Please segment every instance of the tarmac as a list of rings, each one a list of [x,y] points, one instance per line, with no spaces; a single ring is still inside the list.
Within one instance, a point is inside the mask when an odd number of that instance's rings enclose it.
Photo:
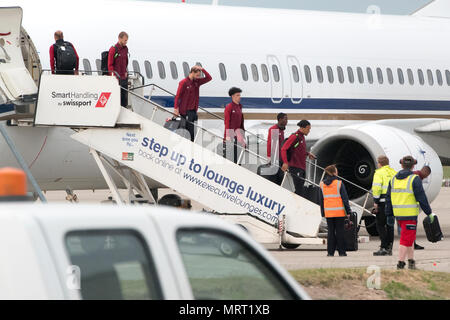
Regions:
[[[348,257],[327,257],[326,245],[304,245],[294,250],[279,250],[278,246],[265,246],[270,252],[287,270],[325,268],[347,268],[377,266],[383,269],[395,269],[398,259],[398,251],[399,239],[397,233],[397,229],[395,226],[395,238],[393,256],[377,257],[373,256],[373,252],[378,250],[380,244],[378,237],[370,237],[369,243],[360,243],[358,252],[348,252]],[[428,242],[426,238],[422,224],[422,221],[425,216],[422,212],[419,217],[417,243],[425,247],[425,250],[419,250],[415,251],[416,264],[419,269],[431,271],[450,272],[450,237],[445,237],[446,235],[450,235],[450,188],[442,188],[440,193],[436,200],[431,204],[434,213],[438,216],[444,236],[443,240],[437,243]],[[109,192],[108,190],[98,190],[94,192],[90,191],[77,191],[75,192],[79,199],[80,203],[98,203],[107,199]],[[54,191],[45,193],[49,202],[61,201],[65,201],[66,193],[63,191]],[[368,236],[364,227],[361,227],[360,236]],[[160,196],[170,192],[169,190],[160,190]],[[193,209],[199,209],[198,204],[193,203]],[[125,195],[125,191],[121,190],[121,192]]]

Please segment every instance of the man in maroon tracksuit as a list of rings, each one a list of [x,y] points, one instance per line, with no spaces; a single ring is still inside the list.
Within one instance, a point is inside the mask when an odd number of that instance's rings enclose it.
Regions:
[[[244,117],[242,111],[241,98],[241,94],[242,90],[238,88],[234,87],[229,90],[229,95],[232,99],[232,102],[226,106],[224,113],[224,124],[225,128],[224,135],[224,151],[226,151],[227,142],[232,142],[234,145],[234,162],[237,163],[237,146],[238,142],[243,148],[246,145],[245,140]]]
[[[127,48],[128,34],[125,32],[121,32],[119,35],[117,44],[110,48],[108,56],[108,70],[111,76],[115,71],[114,75],[118,76],[119,84],[121,88],[121,106],[126,107],[128,106],[128,92],[123,88],[128,89],[128,73],[127,69],[128,63],[128,46]]]
[[[286,126],[288,122],[288,118],[287,114],[283,113],[279,113],[277,116],[277,124],[276,124],[269,128],[268,134],[267,147],[267,157],[270,158],[273,165],[281,167],[283,163],[281,159],[282,159],[281,154],[281,150],[284,140],[284,133]],[[280,167],[273,182],[278,183],[276,184],[281,185],[283,178],[283,172]],[[272,150],[278,150],[278,154],[274,154],[272,160]]]
[[[198,119],[197,113],[199,102],[199,90],[200,86],[212,80],[212,78],[208,72],[200,66],[195,66],[191,68],[188,77],[180,81],[175,99],[174,110],[175,115],[180,115],[182,118],[182,127],[186,129],[190,133],[191,141],[194,141],[194,124]],[[201,78],[202,71],[205,75],[205,77]]]
[[[282,170],[285,171],[289,170],[294,182],[295,188],[295,193],[303,197],[303,188],[305,176],[306,162],[306,158],[315,159],[315,155],[309,152],[307,153],[305,136],[307,136],[311,130],[311,126],[310,122],[306,120],[303,120],[298,123],[299,128],[297,132],[291,135],[282,147],[282,162],[283,160]],[[290,158],[288,161],[288,152],[290,152]]]

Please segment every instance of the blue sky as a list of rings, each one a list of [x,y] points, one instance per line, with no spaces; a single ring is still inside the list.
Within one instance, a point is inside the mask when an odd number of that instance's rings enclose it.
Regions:
[[[367,8],[372,5],[378,6],[380,9],[382,14],[409,14],[429,2],[429,0],[219,0],[219,4],[223,5],[242,6],[268,7],[277,8],[289,8],[296,9],[317,10],[340,11],[349,12],[367,12]],[[189,3],[206,4],[212,3],[212,0],[185,0]],[[181,2],[181,0],[157,0],[161,2]],[[153,1],[151,0],[140,0],[143,1]]]

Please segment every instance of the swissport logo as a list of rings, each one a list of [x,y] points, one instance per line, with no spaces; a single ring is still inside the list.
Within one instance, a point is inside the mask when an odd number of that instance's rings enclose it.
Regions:
[[[96,107],[97,108],[104,108],[106,105],[111,95],[111,92],[102,92],[97,102]]]

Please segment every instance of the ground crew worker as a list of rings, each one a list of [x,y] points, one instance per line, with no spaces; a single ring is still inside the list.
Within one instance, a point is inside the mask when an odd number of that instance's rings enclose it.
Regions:
[[[269,128],[268,134],[267,147],[267,157],[270,159],[272,155],[272,150],[278,150],[278,154],[275,154],[271,162],[275,165],[279,167],[277,174],[275,183],[281,185],[283,178],[283,172],[281,168],[283,164],[281,154],[281,149],[285,139],[284,134],[285,129],[288,122],[288,118],[287,114],[283,113],[279,113],[277,116],[277,124],[276,124]]]
[[[23,170],[18,169],[14,168],[2,168],[0,171],[0,202],[25,201],[31,201],[32,197],[27,196],[27,180],[26,175]]]
[[[224,133],[224,151],[226,151],[227,142],[232,142],[234,146],[234,162],[237,163],[237,143],[243,147],[247,146],[246,145],[245,140],[244,117],[242,111],[241,98],[241,94],[242,90],[233,86],[229,91],[229,95],[232,99],[232,102],[228,104],[225,108],[224,115],[224,124],[225,128]]]
[[[417,218],[419,214],[419,205],[426,214],[430,216],[431,221],[435,220],[420,178],[411,171],[418,162],[411,156],[406,156],[400,161],[402,168],[390,182],[386,196],[386,211],[387,221],[390,226],[394,227],[394,216],[400,226],[401,230],[399,252],[399,260],[397,265],[397,269],[404,269],[406,264],[404,259],[408,258],[408,269],[416,269],[414,257],[414,249],[413,245],[416,238]]]
[[[431,169],[429,166],[425,165],[421,170],[414,171],[413,173],[419,176],[419,177],[422,181],[428,177],[431,173]],[[422,246],[416,243],[416,240],[414,243],[414,250],[423,250],[426,249]]]
[[[194,141],[194,126],[198,118],[197,114],[199,102],[199,92],[200,86],[207,83],[213,79],[208,72],[200,66],[197,65],[192,67],[188,76],[188,77],[180,81],[174,103],[174,113],[176,116],[181,115],[182,121],[181,127],[185,129],[190,133],[191,141]],[[202,72],[206,75],[201,79]]]
[[[386,220],[385,209],[386,194],[390,182],[397,172],[389,166],[389,159],[384,155],[378,157],[377,162],[378,168],[375,172],[373,180],[372,190],[376,215],[376,224],[381,242],[379,251],[374,252],[373,255],[376,256],[392,255],[392,249],[394,238],[394,228],[388,225]]]
[[[302,120],[297,124],[299,127],[298,131],[290,136],[283,145],[281,152],[283,164],[281,169],[285,172],[289,170],[290,174],[292,175],[295,187],[295,193],[301,196],[303,195],[303,187],[305,178],[306,158],[315,159],[315,155],[307,151],[305,138],[309,133],[311,129],[311,125],[309,121],[305,120]],[[288,160],[288,152],[291,158]]]
[[[128,89],[128,73],[127,69],[129,60],[127,43],[128,39],[128,34],[122,30],[119,35],[117,44],[111,47],[108,54],[108,70],[111,76],[113,74],[119,77],[118,78],[119,84],[121,88],[121,107],[128,107],[128,91],[125,89]]]
[[[338,171],[335,165],[331,165],[325,168],[325,176],[323,180],[320,184],[320,203],[322,214],[326,218],[328,227],[328,235],[327,246],[328,256],[334,256],[335,251],[337,250],[340,256],[347,256],[346,252],[344,234],[345,219],[347,219],[347,215],[351,213],[348,195],[344,185],[341,180],[337,179]]]
[[[50,67],[53,74],[67,74],[71,75],[78,74],[79,68],[79,57],[75,48],[72,43],[64,41],[63,31],[58,30],[54,34],[55,43],[51,46],[49,51],[50,61]]]

